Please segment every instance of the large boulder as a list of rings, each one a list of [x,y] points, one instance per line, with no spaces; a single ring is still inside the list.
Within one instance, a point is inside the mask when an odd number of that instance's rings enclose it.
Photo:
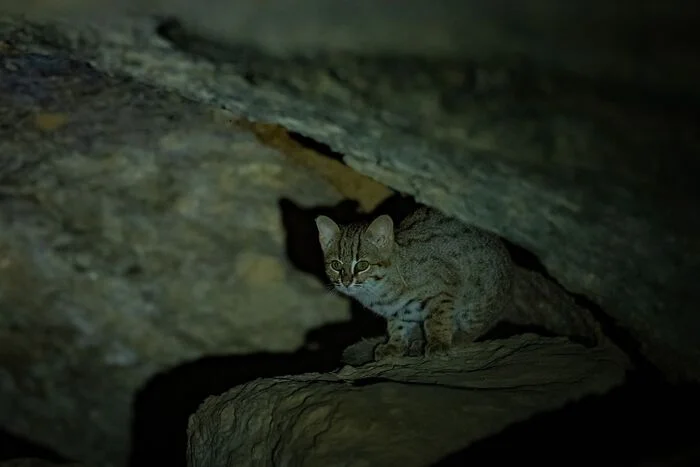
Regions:
[[[291,266],[278,200],[284,196],[302,206],[332,204],[361,190],[361,204],[370,208],[390,192],[364,176],[350,173],[351,187],[343,186],[350,170],[338,162],[329,167],[327,160],[307,151],[286,153],[263,144],[255,134],[240,126],[233,115],[127,79],[110,77],[82,62],[59,56],[16,51],[5,44],[0,60],[0,350],[0,424],[11,431],[42,442],[66,456],[106,467],[124,465],[128,456],[132,401],[136,393],[153,375],[179,363],[212,354],[242,354],[260,351],[289,352],[302,346],[308,331],[326,323],[346,320],[350,316],[348,302],[327,292],[317,279]]]

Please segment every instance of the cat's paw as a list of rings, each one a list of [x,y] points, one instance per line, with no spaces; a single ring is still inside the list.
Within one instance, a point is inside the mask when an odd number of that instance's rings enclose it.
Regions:
[[[398,344],[390,342],[380,344],[375,348],[374,353],[375,360],[377,361],[389,358],[394,358],[399,357],[404,355],[404,348]]]
[[[425,344],[424,340],[414,340],[408,345],[407,355],[413,357],[418,357],[423,356]]]
[[[450,346],[448,343],[440,341],[435,341],[427,344],[425,350],[425,357],[431,357],[446,356],[449,352]]]

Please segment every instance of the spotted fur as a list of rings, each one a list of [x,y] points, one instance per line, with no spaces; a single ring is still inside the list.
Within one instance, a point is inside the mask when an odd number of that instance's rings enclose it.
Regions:
[[[500,320],[512,302],[513,267],[509,254],[498,237],[476,227],[466,225],[431,208],[421,207],[408,217],[395,229],[391,218],[383,214],[367,224],[339,225],[325,215],[316,218],[320,244],[324,253],[327,275],[338,291],[356,299],[364,306],[387,319],[388,341],[375,350],[376,359],[415,353],[424,346],[426,355],[443,354],[452,346],[455,333],[459,331],[462,339],[469,341],[481,336]]]

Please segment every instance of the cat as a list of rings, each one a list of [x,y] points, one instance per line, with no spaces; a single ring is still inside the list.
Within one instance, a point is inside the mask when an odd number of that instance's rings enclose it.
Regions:
[[[339,225],[327,216],[317,216],[315,221],[324,258],[326,273],[336,290],[355,299],[362,305],[387,319],[388,340],[376,347],[374,353],[377,360],[423,352],[426,356],[445,355],[453,345],[456,332],[460,332],[462,340],[469,342],[481,336],[501,320],[512,305],[514,267],[507,249],[497,236],[474,226],[469,226],[431,207],[420,207],[402,221],[395,230],[391,216],[381,215],[370,222]]]

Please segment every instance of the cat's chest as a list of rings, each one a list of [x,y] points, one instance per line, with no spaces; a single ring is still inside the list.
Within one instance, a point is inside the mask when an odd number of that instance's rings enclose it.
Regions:
[[[360,301],[365,307],[371,310],[375,313],[388,319],[400,319],[406,321],[424,321],[426,313],[421,300],[413,298],[401,296],[393,297],[385,297],[370,295],[364,297]]]

